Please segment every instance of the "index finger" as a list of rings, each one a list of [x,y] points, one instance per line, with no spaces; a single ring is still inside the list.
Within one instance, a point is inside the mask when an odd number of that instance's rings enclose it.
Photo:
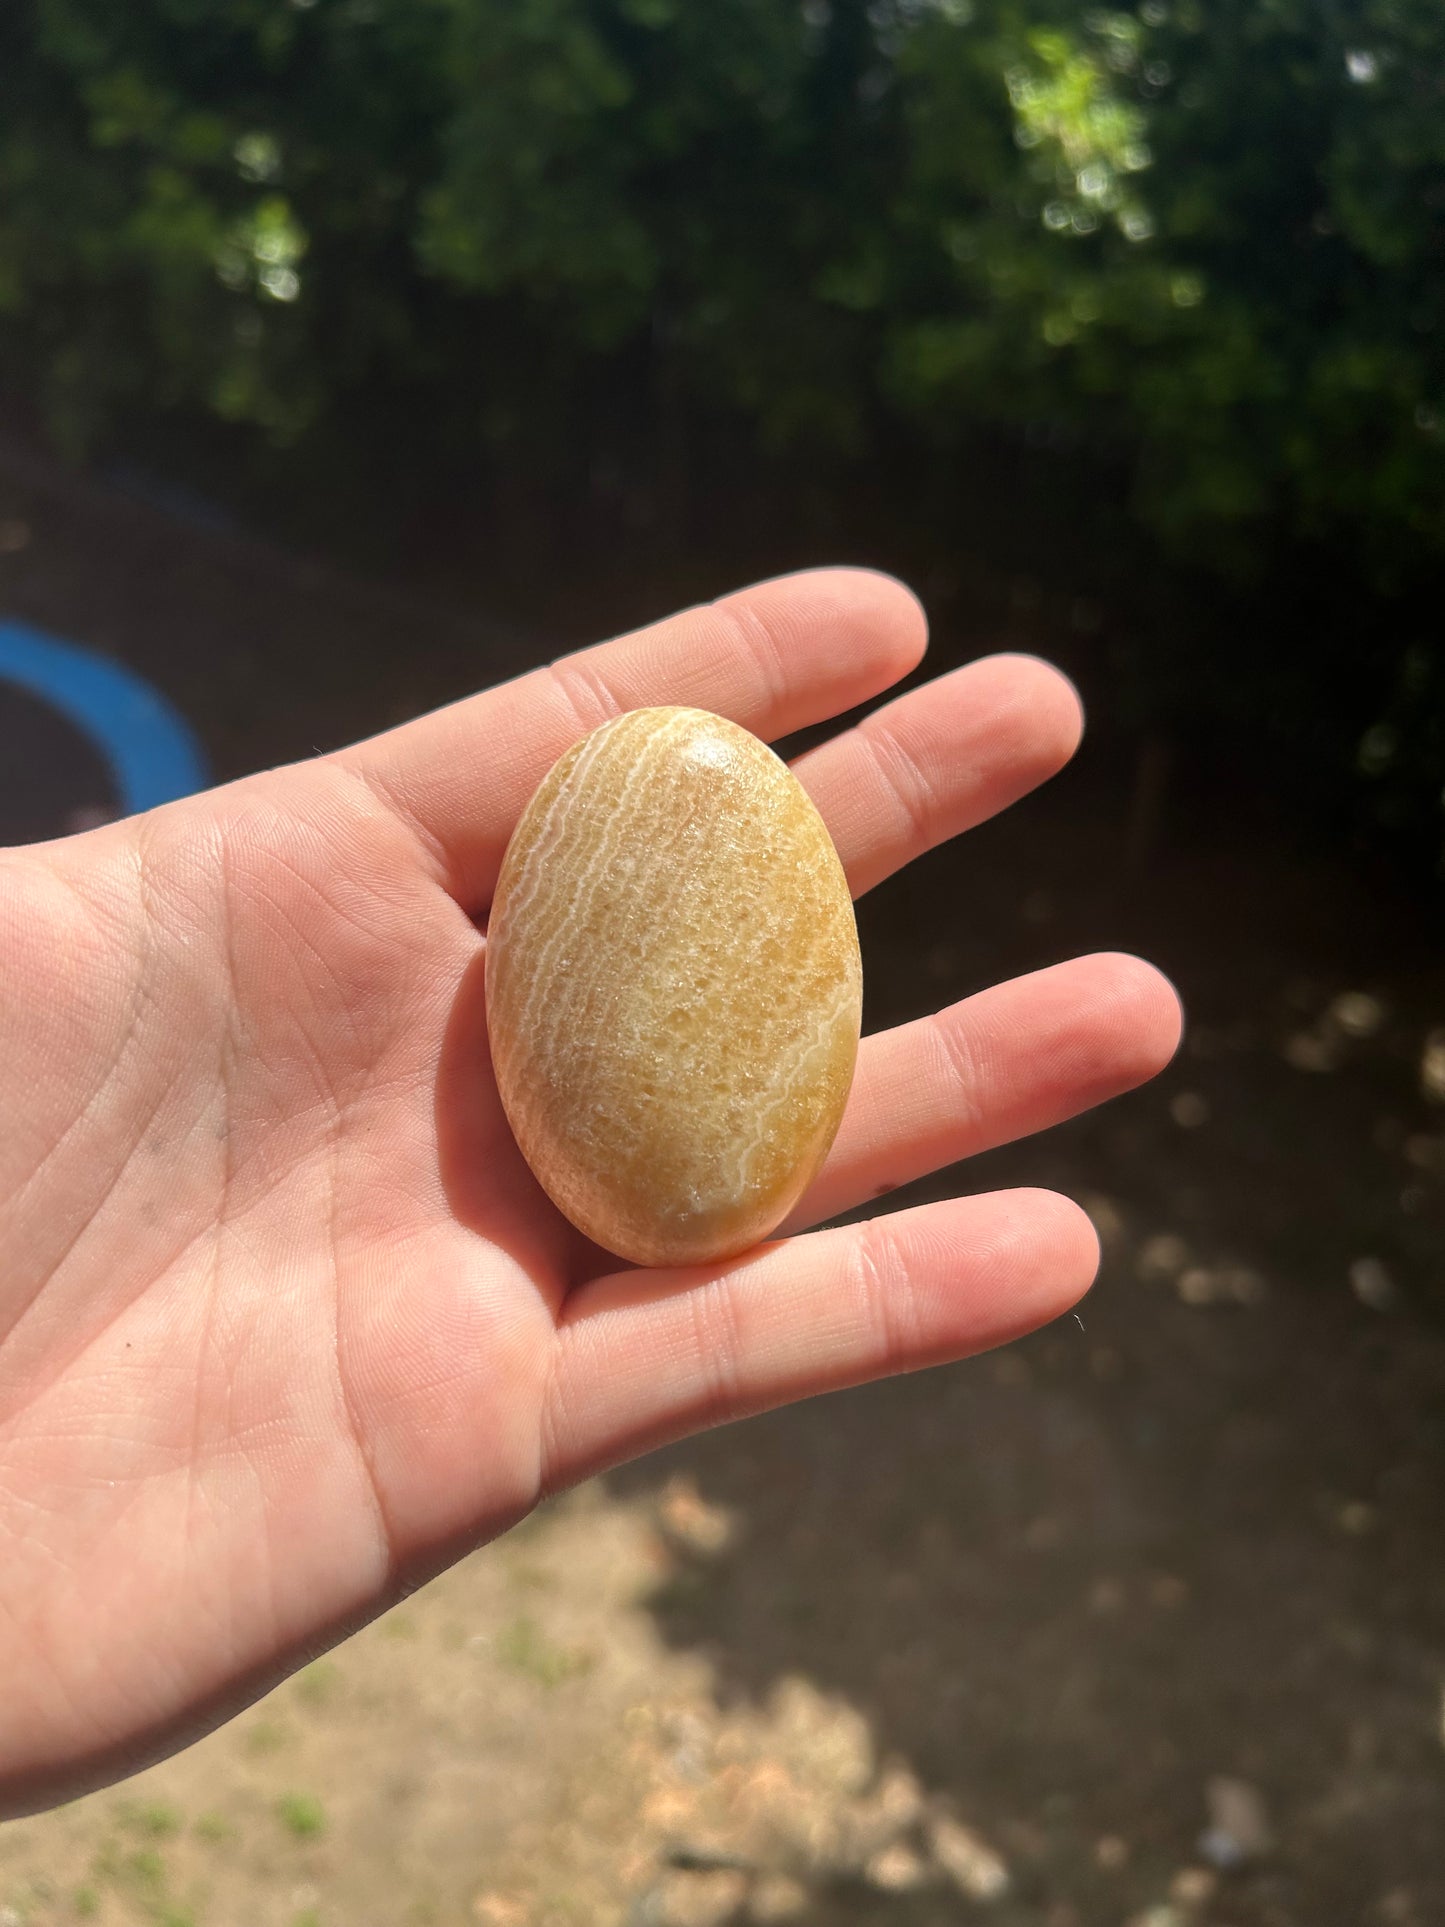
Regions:
[[[926,646],[926,621],[915,597],[898,581],[870,570],[828,568],[767,581],[575,655],[340,752],[335,759],[360,777],[415,829],[433,856],[446,887],[473,914],[486,910],[515,821],[548,768],[578,738],[626,709],[665,704],[696,706],[727,717],[769,741],[847,710],[884,690],[916,666]]]

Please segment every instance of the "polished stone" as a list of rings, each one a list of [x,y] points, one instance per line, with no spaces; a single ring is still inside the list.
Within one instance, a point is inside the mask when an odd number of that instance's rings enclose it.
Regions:
[[[697,709],[663,708],[628,712],[570,748],[545,778],[519,822],[505,859],[488,926],[487,999],[493,1065],[509,1123],[532,1170],[564,1215],[605,1249],[644,1265],[671,1265],[729,1258],[769,1235],[793,1208],[822,1164],[840,1122],[856,1059],[861,1013],[861,970],[854,914],[841,863],[815,807],[782,761],[743,728]]]

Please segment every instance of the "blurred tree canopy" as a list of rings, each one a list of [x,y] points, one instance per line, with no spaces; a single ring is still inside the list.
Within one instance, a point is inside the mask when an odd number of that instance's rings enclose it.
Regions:
[[[1308,544],[1380,592],[1433,580],[1445,556],[1445,10],[1434,0],[1144,0],[1131,10],[1034,0],[134,0],[10,0],[0,15],[0,348],[6,380],[33,383],[56,434],[79,447],[138,410],[217,416],[294,448],[387,394],[438,448],[468,445],[539,468],[572,454],[623,395],[684,444],[697,421],[726,419],[768,449],[823,463],[865,458],[881,439],[945,456],[985,429],[1060,433],[1127,476],[1131,512],[1163,551],[1241,579],[1267,569],[1281,544]],[[1416,714],[1440,679],[1432,637],[1400,633],[1366,700]],[[1376,777],[1394,762],[1402,727],[1371,713],[1375,735]]]

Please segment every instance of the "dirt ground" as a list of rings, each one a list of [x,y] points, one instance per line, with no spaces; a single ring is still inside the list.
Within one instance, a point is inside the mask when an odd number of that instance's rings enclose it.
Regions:
[[[1090,755],[1048,792],[876,893],[861,910],[872,1029],[998,978],[1095,945],[1137,948],[1173,973],[1191,1010],[1186,1050],[1158,1085],[1032,1144],[998,1152],[888,1202],[1028,1179],[1082,1198],[1104,1236],[1105,1270],[1082,1314],[998,1355],[773,1415],[676,1449],[574,1494],[454,1571],[204,1743],[124,1787],[0,1830],[0,1927],[454,1927],[710,1927],[746,1922],[1025,1927],[1441,1927],[1445,1914],[1445,1003],[1437,920],[1417,903],[1236,821],[1166,840],[1148,864],[1126,863],[1121,784]],[[524,666],[547,645],[398,592],[375,591],[101,490],[79,490],[14,456],[0,462],[0,611],[116,651],[155,678],[199,726],[222,776],[328,744]]]

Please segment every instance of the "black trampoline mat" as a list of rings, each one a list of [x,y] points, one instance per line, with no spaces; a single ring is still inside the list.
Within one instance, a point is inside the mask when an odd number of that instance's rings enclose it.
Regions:
[[[85,734],[43,700],[0,678],[0,846],[37,841],[92,827],[119,814],[119,798],[106,760]]]

